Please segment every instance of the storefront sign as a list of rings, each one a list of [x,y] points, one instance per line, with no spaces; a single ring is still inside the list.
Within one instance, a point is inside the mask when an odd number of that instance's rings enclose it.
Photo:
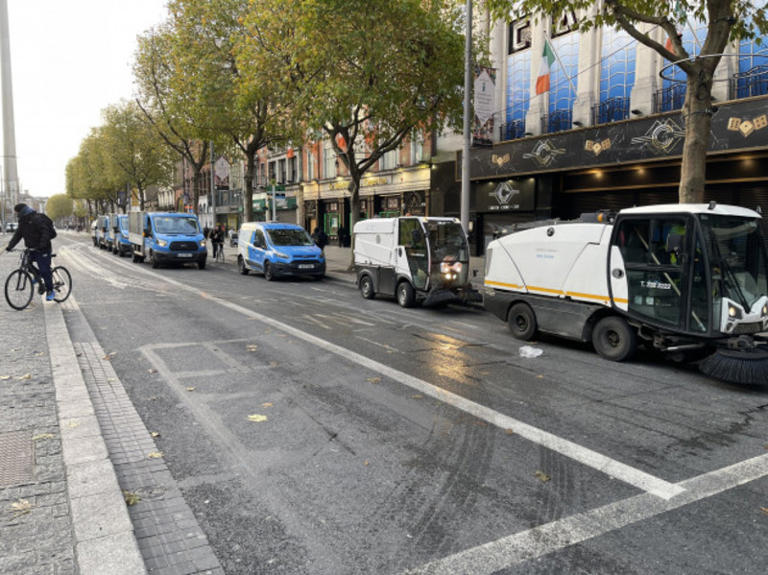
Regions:
[[[471,179],[476,180],[497,179],[520,175],[667,158],[676,159],[682,155],[685,133],[680,111],[603,125],[571,132],[563,132],[516,140],[496,145],[491,148],[476,148],[471,151]],[[711,153],[736,151],[740,148],[768,147],[768,116],[765,111],[768,104],[768,97],[719,104],[712,117],[709,149]],[[457,179],[461,180],[460,152],[457,159]]]
[[[476,210],[480,212],[505,212],[532,211],[535,206],[535,182],[533,178],[523,178],[521,179],[507,179],[481,183],[475,186]]]

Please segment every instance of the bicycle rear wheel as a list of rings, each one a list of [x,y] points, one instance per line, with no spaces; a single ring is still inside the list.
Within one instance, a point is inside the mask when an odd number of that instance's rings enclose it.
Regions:
[[[72,282],[70,273],[64,266],[58,266],[52,269],[52,280],[54,292],[54,300],[60,303],[66,300],[69,296],[71,292]]]
[[[34,292],[34,288],[31,277],[25,270],[17,269],[12,272],[7,278],[5,284],[5,297],[8,304],[13,308],[17,310],[23,310],[28,306],[32,299]]]

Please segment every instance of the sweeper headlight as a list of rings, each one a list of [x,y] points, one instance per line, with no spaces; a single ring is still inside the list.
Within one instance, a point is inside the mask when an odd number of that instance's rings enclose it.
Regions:
[[[447,274],[453,272],[460,273],[462,268],[462,262],[440,262],[440,273]]]
[[[761,312],[761,316],[763,317],[767,317],[768,315],[768,303],[766,303],[762,308]]]
[[[728,310],[728,312],[729,318],[734,319],[742,319],[743,317],[743,313],[741,309],[736,306],[732,305],[729,305]]]

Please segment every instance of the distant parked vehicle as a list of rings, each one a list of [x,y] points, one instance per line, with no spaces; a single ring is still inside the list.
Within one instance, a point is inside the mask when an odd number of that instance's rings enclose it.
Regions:
[[[197,263],[198,268],[202,270],[206,265],[207,253],[206,242],[196,215],[187,213],[163,212],[130,212],[129,217],[129,238],[132,245],[134,263],[139,263],[148,258],[154,269],[163,263]]]
[[[17,222],[6,222],[5,227],[5,231],[9,233],[15,233],[15,230],[16,232],[18,226]]]
[[[238,234],[236,233],[232,233],[231,232],[229,241],[230,243],[230,247],[237,247],[238,243]]]
[[[262,272],[267,282],[279,276],[300,276],[321,278],[325,275],[326,263],[323,253],[316,245],[304,228],[295,224],[271,222],[249,222],[243,224],[238,233],[238,266],[241,274],[245,275],[252,271]]]

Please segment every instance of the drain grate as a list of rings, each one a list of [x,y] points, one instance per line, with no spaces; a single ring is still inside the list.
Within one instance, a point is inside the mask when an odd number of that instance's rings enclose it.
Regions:
[[[33,479],[34,459],[34,445],[27,432],[18,432],[0,433],[0,487],[7,487],[27,483]]]

